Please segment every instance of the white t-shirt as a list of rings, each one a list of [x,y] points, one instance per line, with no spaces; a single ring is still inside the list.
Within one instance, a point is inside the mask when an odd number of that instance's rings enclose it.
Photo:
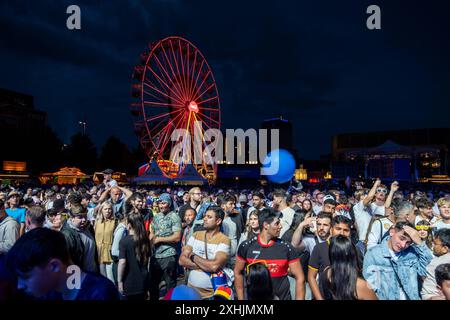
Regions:
[[[406,297],[405,293],[399,283],[399,300],[407,300]],[[390,255],[391,253],[392,260],[396,262],[399,258],[399,256],[400,254],[395,253],[393,250],[389,249]]]
[[[363,199],[356,204],[354,205],[353,209],[356,222],[358,229],[358,237],[360,241],[365,241],[368,230],[369,225],[373,215],[385,216],[384,206],[381,207],[372,202],[368,206],[364,206]]]
[[[368,235],[367,249],[368,249],[379,244],[380,243],[382,238],[391,227],[393,224],[393,222],[386,218],[382,218],[373,222],[372,227]]]
[[[436,231],[442,229],[450,229],[450,224],[447,224],[445,223],[441,220],[440,220],[433,225],[434,231]]]
[[[281,223],[282,227],[280,234],[280,239],[286,231],[290,229],[295,213],[295,212],[292,208],[288,207],[285,208],[285,209],[281,211],[283,215],[281,219]]]

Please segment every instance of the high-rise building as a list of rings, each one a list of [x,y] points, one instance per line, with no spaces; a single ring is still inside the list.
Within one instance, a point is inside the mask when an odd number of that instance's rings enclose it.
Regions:
[[[34,109],[33,96],[0,88],[0,137],[2,137],[2,152],[0,152],[0,164],[4,164],[0,169],[0,173],[10,172],[15,171],[9,169],[19,167],[15,164],[20,164],[19,168],[25,168],[28,172],[38,168],[42,164],[49,161],[44,157],[47,150],[44,145],[48,144],[47,125],[47,113]],[[56,156],[48,154],[45,156]]]
[[[38,135],[44,131],[47,124],[47,117],[46,113],[35,109],[33,102],[33,96],[0,88],[0,129],[2,133],[8,134],[8,136],[19,136]]]

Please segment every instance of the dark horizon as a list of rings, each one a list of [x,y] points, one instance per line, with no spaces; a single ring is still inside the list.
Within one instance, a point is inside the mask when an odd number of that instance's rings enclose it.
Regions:
[[[366,27],[366,8],[373,3],[361,0],[354,4],[323,1],[319,4],[299,1],[245,3],[239,2],[213,3],[202,1],[194,3],[148,1],[114,2],[63,1],[59,2],[42,1],[36,2],[1,2],[0,7],[0,35],[2,49],[0,53],[0,88],[33,95],[35,108],[47,112],[49,125],[66,144],[70,136],[81,130],[78,122],[86,118],[87,131],[99,149],[112,134],[131,147],[137,147],[137,139],[133,132],[133,120],[130,112],[131,74],[147,44],[170,35],[179,35],[191,41],[205,56],[215,76],[222,106],[222,128],[259,128],[263,120],[281,116],[293,124],[295,146],[301,158],[316,159],[331,152],[331,136],[351,132],[370,132],[425,128],[448,128],[450,96],[450,45],[446,40],[450,25],[445,15],[450,7],[449,2],[437,1],[432,4],[422,1],[410,1],[407,5],[394,2],[380,1],[382,29],[370,31]],[[66,28],[66,9],[71,3],[80,6],[82,15],[82,30],[72,32]]]

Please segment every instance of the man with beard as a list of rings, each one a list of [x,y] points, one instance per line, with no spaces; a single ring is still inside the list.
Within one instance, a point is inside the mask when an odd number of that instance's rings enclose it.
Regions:
[[[183,220],[185,212],[188,208],[194,209],[197,214],[200,207],[202,198],[202,193],[200,188],[198,187],[194,187],[192,188],[191,188],[188,195],[183,195],[183,199],[185,199],[189,198],[189,201],[184,204],[180,207],[179,206],[178,212],[181,220]]]
[[[152,300],[159,300],[159,285],[162,279],[165,281],[166,289],[168,291],[176,286],[177,272],[177,253],[176,249],[177,245],[181,239],[181,222],[177,213],[171,211],[172,199],[168,193],[164,193],[160,195],[158,203],[159,212],[154,218],[151,225],[150,240],[155,249],[155,254],[151,259],[151,273],[150,296]]]
[[[317,275],[322,273],[324,269],[330,265],[329,254],[329,242],[327,238],[327,241],[317,244],[311,254],[309,261],[308,270],[308,275],[307,279],[313,295],[316,300],[323,300],[323,294],[320,290],[317,280]],[[337,215],[332,219],[331,236],[334,237],[340,235],[342,235],[346,237],[350,237],[351,233],[351,228],[352,224],[351,220],[346,217],[341,215]]]
[[[295,231],[292,238],[291,244],[300,251],[307,250],[311,254],[313,250],[316,245],[326,241],[329,239],[331,230],[331,223],[332,217],[330,213],[320,212],[316,217],[312,217],[308,216],[301,222]]]
[[[292,300],[291,296],[288,275],[288,269],[295,279],[295,300],[303,300],[305,296],[305,278],[297,252],[292,248],[290,244],[280,239],[280,233],[282,228],[280,219],[282,214],[279,212],[274,212],[267,209],[260,212],[258,219],[259,221],[260,233],[256,237],[245,241],[239,246],[236,263],[234,270],[235,280],[235,287],[238,300],[245,300],[244,289],[244,271],[248,265],[257,262],[261,262],[265,264],[269,271],[273,287],[274,295],[281,300]]]
[[[224,234],[220,230],[221,225],[225,215],[224,211],[220,207],[212,206],[207,209],[203,218],[203,224],[204,230],[196,232],[190,238],[187,244],[184,248],[179,260],[180,265],[190,270],[188,280],[188,286],[192,287],[198,291],[203,299],[209,299],[214,295],[215,289],[212,284],[211,279],[211,274],[221,272],[224,268],[230,254],[230,239]]]

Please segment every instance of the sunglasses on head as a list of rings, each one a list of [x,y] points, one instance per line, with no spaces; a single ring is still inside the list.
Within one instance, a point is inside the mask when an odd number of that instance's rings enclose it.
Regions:
[[[378,188],[376,191],[379,193],[385,193],[386,195],[387,191],[387,190],[383,188]]]
[[[255,261],[251,263],[246,266],[246,271],[248,275],[250,272],[250,266],[258,264],[263,264],[267,269],[268,267],[267,262],[264,260],[259,260]]]

